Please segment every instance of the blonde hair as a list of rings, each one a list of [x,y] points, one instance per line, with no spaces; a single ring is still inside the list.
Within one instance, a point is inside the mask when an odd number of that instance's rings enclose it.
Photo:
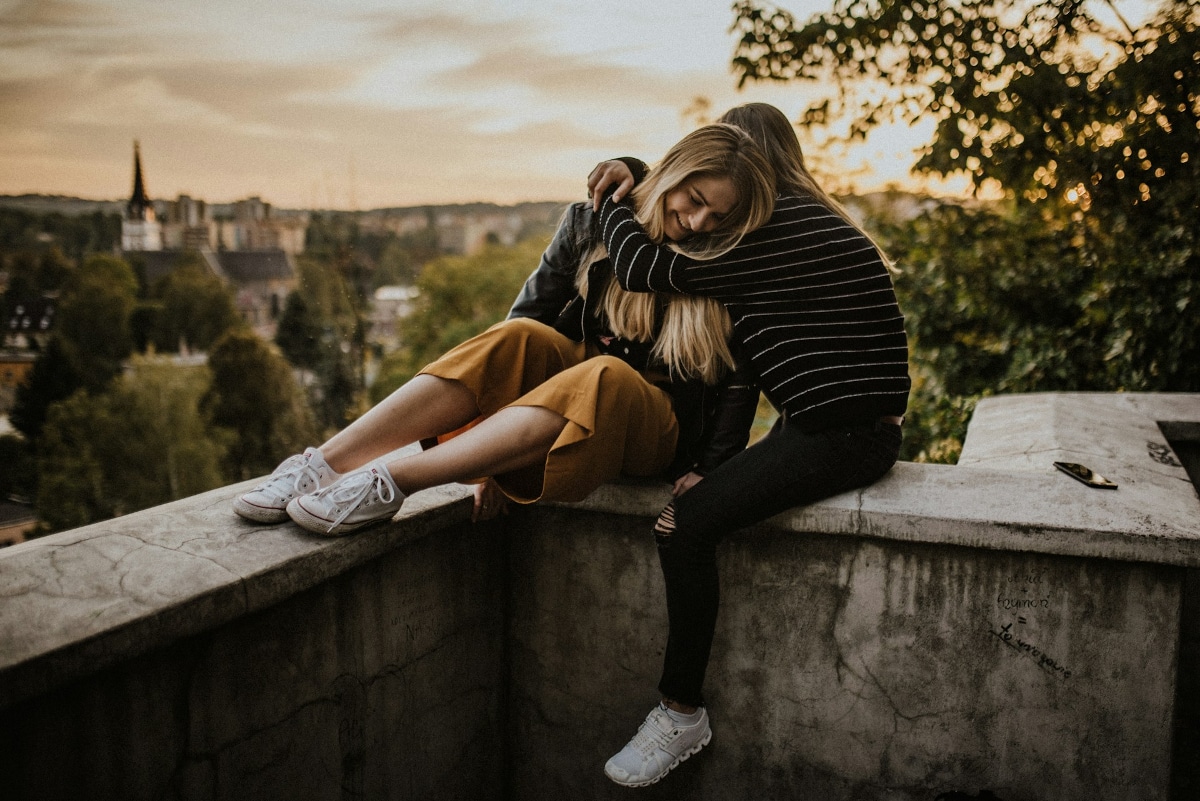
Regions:
[[[639,218],[648,235],[658,243],[665,239],[665,197],[686,180],[694,176],[722,177],[730,180],[738,196],[737,201],[717,230],[705,236],[691,238],[683,243],[672,243],[672,247],[694,259],[706,260],[718,257],[733,249],[745,234],[764,224],[772,215],[776,193],[776,180],[769,158],[760,145],[742,128],[729,124],[718,123],[699,128],[686,136],[670,149],[659,164],[631,193]]]
[[[745,234],[767,222],[774,210],[775,184],[769,161],[751,137],[737,126],[718,124],[702,127],[684,137],[631,193],[637,217],[650,239],[661,243],[665,238],[665,196],[694,175],[730,179],[736,192],[737,202],[714,232],[670,246],[696,260],[711,260],[733,249]],[[626,339],[655,342],[652,353],[676,375],[699,378],[711,385],[736,364],[728,345],[733,326],[726,308],[714,299],[690,295],[628,292],[611,280],[597,308],[605,313],[614,334]],[[607,254],[601,241],[584,257],[575,280],[582,294],[587,295],[587,267]],[[665,298],[661,326],[655,336],[660,301]]]
[[[781,195],[810,195],[860,233],[874,246],[886,266],[892,267],[891,262],[870,234],[854,220],[844,206],[821,188],[806,167],[804,156],[793,126],[784,113],[770,104],[757,102],[731,108],[719,117],[720,122],[734,125],[743,130],[762,148],[770,162],[775,175],[777,189]]]

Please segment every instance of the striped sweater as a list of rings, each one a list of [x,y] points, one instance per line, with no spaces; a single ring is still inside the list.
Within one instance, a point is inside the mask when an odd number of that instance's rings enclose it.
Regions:
[[[626,290],[675,292],[715,297],[727,307],[734,324],[734,342],[749,363],[769,401],[806,430],[813,431],[905,413],[910,386],[907,339],[890,276],[877,250],[865,236],[810,196],[780,198],[768,223],[744,237],[738,247],[718,259],[698,261],[651,242],[629,208],[606,199],[600,214],[600,228],[619,282]]]

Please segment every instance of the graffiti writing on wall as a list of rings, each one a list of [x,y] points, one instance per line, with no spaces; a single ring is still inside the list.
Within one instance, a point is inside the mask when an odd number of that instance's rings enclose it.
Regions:
[[[1013,624],[1009,623],[997,628],[989,629],[989,632],[1004,644],[1018,653],[1034,661],[1037,667],[1054,676],[1063,680],[1069,679],[1073,672],[1035,644],[1015,634],[1012,630]]]
[[[1015,595],[1016,587],[1013,588],[1012,595],[1006,594],[1003,590],[997,597],[997,607],[1003,611],[1020,610],[1047,609],[1050,605],[1048,596],[1041,594],[1045,591],[1043,575],[1039,572],[1034,573],[1016,573],[1003,579],[1006,584],[1019,585],[1022,596]],[[1034,595],[1030,595],[1032,589]]]

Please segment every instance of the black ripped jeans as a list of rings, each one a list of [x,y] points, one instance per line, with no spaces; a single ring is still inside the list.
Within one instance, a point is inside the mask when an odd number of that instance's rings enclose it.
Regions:
[[[807,434],[783,417],[765,437],[716,469],[665,508],[654,530],[666,587],[669,627],[660,691],[666,698],[691,706],[703,705],[702,687],[708,664],[719,604],[719,585],[715,546],[725,533],[765,519],[783,511],[873,483],[887,473],[898,458],[902,432],[897,424],[874,422]]]

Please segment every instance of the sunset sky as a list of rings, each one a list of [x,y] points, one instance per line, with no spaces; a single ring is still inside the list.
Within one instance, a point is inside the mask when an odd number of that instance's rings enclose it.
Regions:
[[[771,101],[795,119],[817,89],[802,84],[756,85],[739,92],[729,66],[733,45],[731,0],[458,0],[324,0],[204,0],[0,0],[0,194],[35,192],[107,199],[129,195],[133,140],[140,140],[148,191],[157,200],[184,193],[216,203],[256,195],[280,207],[369,208],[483,200],[503,203],[579,197],[589,168],[606,156],[630,154],[653,160],[696,123],[683,112],[701,95],[717,111],[750,100]],[[879,132],[866,144],[821,166],[838,188],[871,189],[904,180],[917,148],[930,134],[901,127]],[[830,8],[833,0],[786,0],[781,4],[800,19]]]

